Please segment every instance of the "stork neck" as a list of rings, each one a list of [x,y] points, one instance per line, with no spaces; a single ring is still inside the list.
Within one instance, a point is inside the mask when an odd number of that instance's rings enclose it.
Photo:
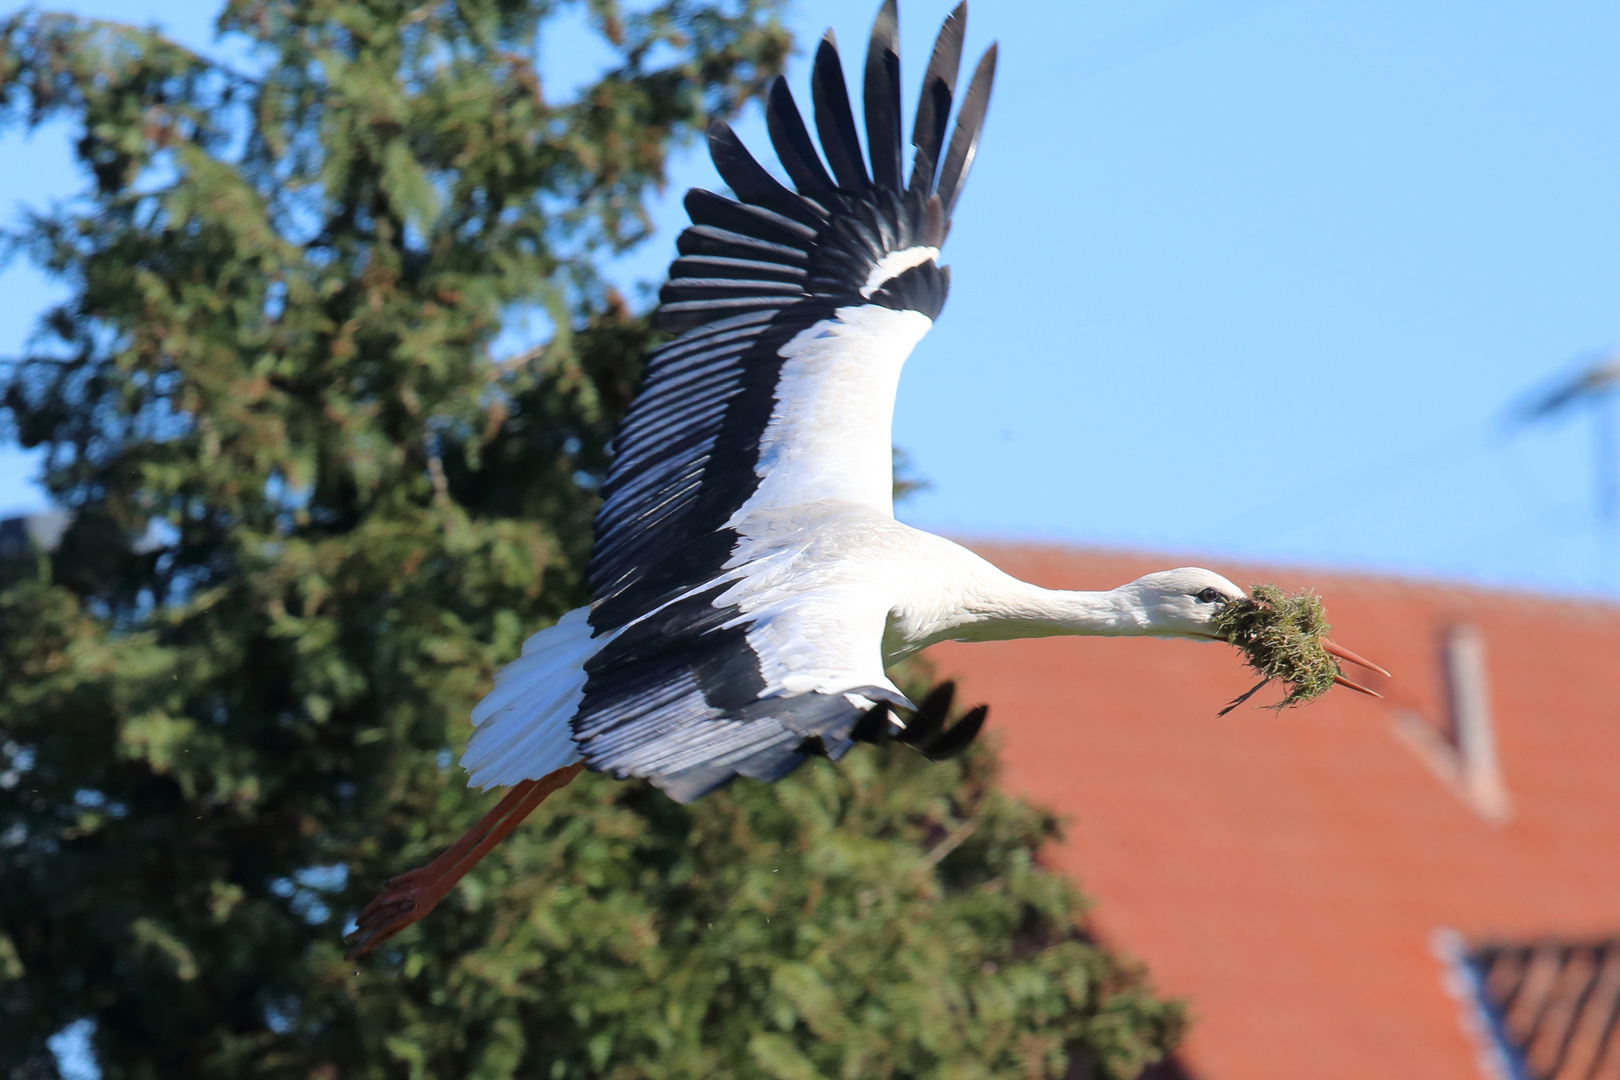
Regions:
[[[996,595],[970,607],[971,621],[958,636],[958,640],[993,640],[1064,635],[1131,636],[1150,632],[1144,611],[1129,590],[1122,588],[1103,592],[1050,590],[1009,578],[1010,587],[998,590]]]

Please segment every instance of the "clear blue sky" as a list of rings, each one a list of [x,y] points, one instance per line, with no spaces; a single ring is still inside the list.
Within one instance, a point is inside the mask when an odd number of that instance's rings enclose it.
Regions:
[[[1620,545],[1596,518],[1590,424],[1583,416],[1504,439],[1497,422],[1507,404],[1597,350],[1620,346],[1620,4],[1587,0],[1550,4],[1482,2],[1324,3],[1307,0],[976,0],[969,49],[1001,40],[1001,69],[985,141],[947,249],[954,292],[938,327],[915,354],[902,384],[895,436],[935,488],[904,508],[909,521],[953,533],[1152,548],[1221,566],[1222,558],[1276,560],[1620,596]],[[75,191],[64,128],[6,142],[0,213]],[[197,0],[73,0],[69,10],[165,25],[186,42],[207,46],[216,4]],[[660,236],[618,268],[624,280],[657,278],[673,249],[681,187],[716,184],[707,162],[688,152],[659,211]],[[0,352],[13,352],[54,289],[17,264],[0,276]],[[862,43],[877,0],[800,0],[790,19],[805,45],[830,24],[849,49]],[[905,62],[913,82],[948,0],[902,0]],[[566,26],[545,50],[552,85],[585,78],[593,55]],[[0,508],[41,504],[29,457],[0,453]],[[796,61],[789,76],[802,94],[806,66]],[[764,136],[756,117],[743,130],[757,146]]]

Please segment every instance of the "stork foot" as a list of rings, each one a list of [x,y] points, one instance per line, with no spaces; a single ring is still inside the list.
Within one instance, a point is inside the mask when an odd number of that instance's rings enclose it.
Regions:
[[[436,877],[430,873],[431,867],[421,867],[396,876],[385,883],[385,891],[372,900],[358,915],[356,929],[343,939],[349,947],[344,958],[352,960],[426,916],[449,891],[461,875]]]

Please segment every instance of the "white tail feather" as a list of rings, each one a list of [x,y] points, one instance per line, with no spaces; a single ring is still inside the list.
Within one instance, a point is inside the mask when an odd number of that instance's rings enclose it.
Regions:
[[[530,637],[520,656],[497,673],[495,687],[471,713],[475,728],[460,764],[469,774],[469,787],[509,786],[526,779],[536,779],[579,760],[581,755],[572,738],[570,722],[583,696],[586,679],[584,664],[605,641],[592,639],[585,607],[566,613],[556,624]]]
[[[560,623],[556,626],[533,636],[550,638],[546,651],[522,656],[503,667],[496,675],[493,688],[472,712],[471,717],[475,727],[480,727],[490,718],[532,693],[535,686],[558,678],[569,680],[571,670],[580,662],[572,649],[558,646],[563,644],[552,631],[561,627]]]

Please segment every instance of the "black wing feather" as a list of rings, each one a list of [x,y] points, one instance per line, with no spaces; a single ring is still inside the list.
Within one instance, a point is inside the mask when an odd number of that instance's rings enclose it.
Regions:
[[[799,283],[802,287],[808,276],[807,269],[753,260],[711,256],[682,256],[671,264],[670,279],[695,278],[729,278]]]
[[[896,0],[886,0],[874,23],[869,41],[864,84],[865,116],[873,182],[880,190],[899,190],[902,185],[902,146],[900,68],[898,49],[898,21]]]
[[[740,202],[765,207],[813,229],[819,228],[825,215],[818,207],[807,205],[805,199],[785,187],[766,171],[742,144],[731,127],[721,120],[710,127],[708,135],[711,157],[721,177]]]
[[[671,280],[660,290],[660,301],[664,304],[709,300],[747,299],[753,298],[773,299],[779,302],[782,298],[803,295],[803,288],[797,284],[756,280],[716,278],[687,278]]]
[[[818,46],[812,74],[812,95],[816,124],[823,151],[840,188],[847,193],[863,193],[870,187],[835,40],[830,29]]]
[[[945,20],[936,39],[919,98],[912,138],[915,153],[910,188],[917,193],[926,195],[932,191],[948,127],[966,29],[967,13],[966,0],[962,1]]]
[[[799,248],[815,240],[818,229],[807,226],[767,208],[735,201],[702,189],[695,188],[688,191],[683,204],[694,225],[711,225],[733,232],[791,248]]]
[[[976,153],[989,100],[996,66],[997,47],[993,44],[981,58],[969,85],[940,175],[937,190],[946,218],[951,215]]]
[[[801,115],[784,78],[779,76],[773,83],[769,92],[766,113],[768,131],[779,161],[801,195],[814,200],[830,211],[839,203],[834,184],[815,149]]]

